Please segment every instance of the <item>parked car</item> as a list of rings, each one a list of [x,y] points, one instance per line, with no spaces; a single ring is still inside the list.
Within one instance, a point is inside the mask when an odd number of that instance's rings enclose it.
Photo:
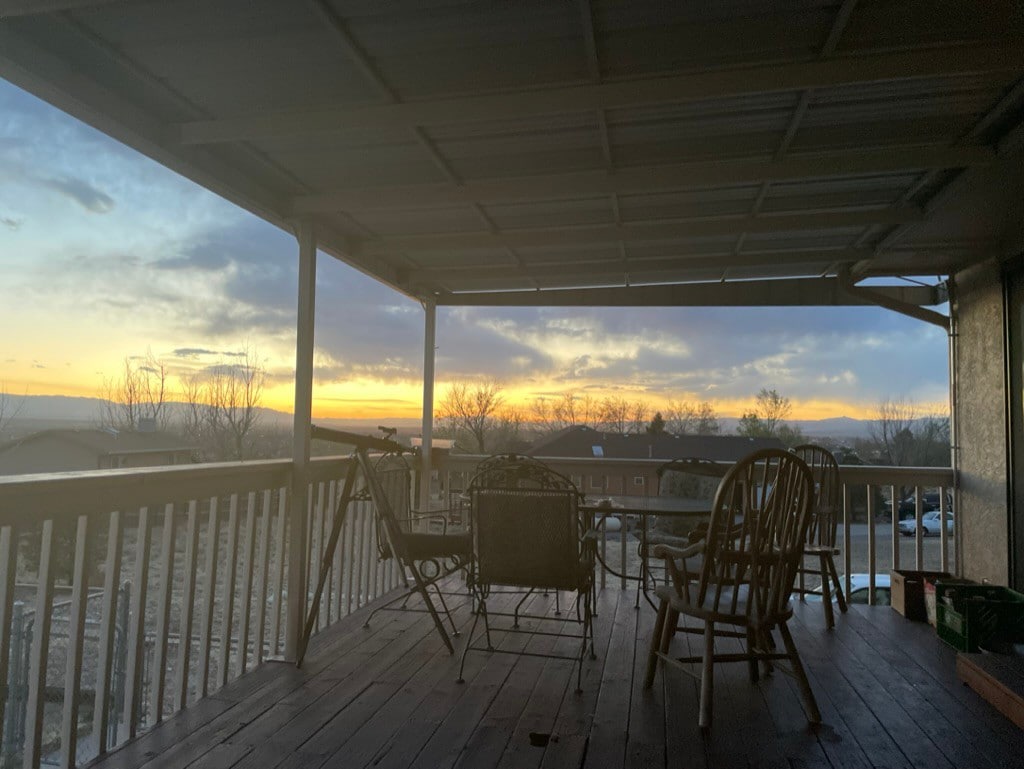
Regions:
[[[941,531],[941,512],[937,510],[923,514],[921,525],[922,536],[938,536]],[[903,536],[914,536],[916,529],[916,520],[912,518],[900,521],[898,525],[899,531]],[[953,512],[947,510],[946,519],[946,525],[947,533],[952,535],[954,517]]]
[[[899,504],[898,509],[899,520],[916,517],[916,503],[915,496],[912,494],[904,498]],[[922,493],[922,508],[923,512],[928,512],[940,510],[940,493],[937,491],[928,491]],[[952,511],[952,497],[947,492],[946,510]]]
[[[869,604],[870,576],[866,573],[854,573],[849,576],[851,581],[850,592],[847,598],[849,604]],[[887,606],[891,604],[890,575],[880,573],[875,575],[875,605]],[[821,592],[820,587],[805,597],[807,601],[821,601]],[[845,585],[844,578],[840,575],[840,583]]]

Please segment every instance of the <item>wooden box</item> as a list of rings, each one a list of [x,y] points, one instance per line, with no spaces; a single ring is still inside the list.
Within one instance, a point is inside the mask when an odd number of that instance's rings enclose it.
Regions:
[[[927,620],[924,585],[925,580],[933,581],[937,579],[950,578],[949,572],[929,571],[897,570],[890,570],[891,605],[895,610],[909,619],[922,622]]]

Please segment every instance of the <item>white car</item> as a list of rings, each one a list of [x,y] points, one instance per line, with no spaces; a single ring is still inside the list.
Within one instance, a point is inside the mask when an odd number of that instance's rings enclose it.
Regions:
[[[936,510],[926,513],[922,516],[921,527],[922,536],[939,536],[941,529],[941,512]],[[901,534],[905,536],[914,536],[917,529],[916,521],[913,519],[899,521],[898,527]],[[953,512],[947,510],[946,517],[946,527],[948,535],[953,533],[953,523],[954,517]]]
[[[852,573],[850,577],[850,592],[847,598],[848,604],[868,604],[870,581],[868,573]],[[875,575],[875,605],[887,606],[891,604],[890,575],[880,573]],[[820,587],[806,597],[806,601],[821,601]],[[845,586],[844,576],[840,575],[840,584]]]

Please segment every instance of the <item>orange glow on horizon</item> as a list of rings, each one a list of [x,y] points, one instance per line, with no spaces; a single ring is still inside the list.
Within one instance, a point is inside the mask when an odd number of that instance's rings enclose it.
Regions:
[[[346,419],[419,419],[422,415],[422,386],[417,383],[355,380],[346,382],[314,385],[313,418]],[[37,378],[0,381],[4,393],[14,399],[22,395],[55,395],[103,398],[103,385],[96,375],[90,383],[86,377],[70,382]],[[786,420],[817,420],[841,417],[870,421],[876,417],[878,403],[791,399],[793,408]],[[597,404],[606,397],[622,397],[630,401],[644,401],[648,406],[649,418],[656,412],[667,413],[670,400],[696,402],[703,400],[683,393],[672,398],[646,396],[641,389],[631,392],[592,390],[586,391]],[[532,419],[531,407],[541,391],[551,400],[557,399],[558,388],[510,387],[503,389],[504,405],[518,409],[526,422]],[[292,382],[279,381],[265,388],[262,401],[264,407],[291,414],[293,409],[294,387]],[[738,418],[755,407],[755,397],[741,399],[706,399],[719,418]],[[915,403],[918,415],[948,413],[948,403]],[[180,387],[173,377],[168,385],[168,401],[179,400]],[[446,383],[438,382],[435,387],[435,409],[445,395]]]

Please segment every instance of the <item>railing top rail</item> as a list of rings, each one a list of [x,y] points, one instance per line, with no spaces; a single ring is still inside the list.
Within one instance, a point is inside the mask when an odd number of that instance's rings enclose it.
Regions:
[[[293,464],[291,460],[277,459],[154,467],[0,476],[0,525],[34,525],[43,517],[57,519],[137,508],[147,504],[186,501],[230,493],[240,493],[285,487],[291,482]],[[310,462],[310,480],[315,481],[337,476],[347,457],[317,457]]]
[[[874,485],[910,484],[915,485],[952,485],[953,472],[951,467],[924,467],[865,465],[840,465],[842,480],[847,483],[870,483]],[[577,466],[583,468],[645,467],[653,470],[665,464],[666,460],[659,458],[635,458],[631,459],[584,457],[573,458],[538,456],[539,460],[564,466]],[[448,468],[455,470],[468,470],[474,468],[486,455],[455,454],[447,457]],[[731,466],[733,462],[718,462],[725,467]]]

